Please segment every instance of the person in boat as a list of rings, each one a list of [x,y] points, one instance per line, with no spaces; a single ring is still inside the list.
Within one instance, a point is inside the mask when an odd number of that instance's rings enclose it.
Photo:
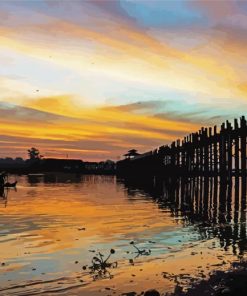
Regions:
[[[5,187],[16,187],[17,181],[16,181],[12,183],[8,182],[8,174],[4,172],[5,173],[1,173],[0,176],[0,188]]]
[[[5,184],[8,178],[8,176],[6,172],[4,172],[0,174],[0,186],[2,186],[2,188]]]
[[[3,187],[4,186],[6,177],[5,178],[5,173],[1,173],[0,176],[0,186]]]

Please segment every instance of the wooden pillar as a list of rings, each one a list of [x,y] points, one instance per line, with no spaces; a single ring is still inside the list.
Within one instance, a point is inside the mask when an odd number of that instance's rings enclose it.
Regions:
[[[229,177],[232,175],[232,128],[231,123],[227,121],[227,173]]]
[[[189,137],[188,148],[188,154],[187,158],[188,162],[188,171],[191,172],[192,172],[193,164],[193,142],[192,144],[193,138],[193,137],[191,133]]]
[[[186,155],[186,138],[185,136],[183,142],[182,140],[181,151],[181,165],[183,170],[185,170],[186,165],[185,161],[186,161],[185,153]]]
[[[204,169],[205,175],[208,175],[209,167],[209,151],[208,142],[209,144],[208,137],[208,130],[209,129],[205,128],[203,137],[204,139],[203,141],[204,145]]]
[[[195,143],[196,135],[194,132],[192,135],[192,148],[193,152],[191,153],[193,153],[192,166],[192,171],[195,172],[196,166],[196,152]]]
[[[174,170],[176,165],[175,152],[175,142],[172,142],[171,147],[171,157],[170,155],[171,159],[171,164],[172,170]]]
[[[199,165],[200,163],[199,167],[200,175],[203,171],[203,163],[204,165],[203,156],[203,133],[204,129],[202,128],[199,132],[199,138],[200,136],[199,141]]]
[[[180,141],[178,138],[177,142],[176,157],[177,165],[177,169],[180,167],[181,163],[181,158],[180,153],[181,149],[180,145]]]
[[[191,173],[193,164],[193,149],[192,138],[192,134],[190,134],[189,137],[188,141],[187,154],[187,167],[189,172]]]
[[[242,176],[245,176],[246,174],[246,121],[244,116],[242,116],[240,120],[240,137],[241,155],[241,172]]]
[[[219,156],[220,166],[220,170],[219,172],[221,176],[225,176],[226,172],[226,144],[225,125],[224,122],[221,126],[220,136],[219,143]]]
[[[199,150],[199,135],[200,134],[196,133],[195,149],[196,157],[196,171],[198,175],[200,169],[200,165]]]
[[[239,128],[237,119],[234,119],[234,132],[235,136],[234,139],[235,137],[234,143],[235,141],[235,148],[234,146],[235,154],[234,158],[235,160],[235,175],[238,176],[239,176]]]
[[[209,136],[208,140],[209,150],[209,170],[210,174],[212,174],[213,166],[213,161],[212,146],[212,129],[210,126],[209,131]]]
[[[195,134],[193,133],[191,137],[191,147],[192,151],[191,160],[191,171],[194,172],[195,170],[196,161],[196,157],[195,142]]]
[[[218,175],[218,160],[219,162],[218,157],[218,139],[217,130],[217,126],[214,126],[214,134],[213,138],[214,154],[214,174],[217,175]]]

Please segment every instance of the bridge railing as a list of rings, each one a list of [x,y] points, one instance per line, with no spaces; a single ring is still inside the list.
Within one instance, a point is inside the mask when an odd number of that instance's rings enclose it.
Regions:
[[[233,127],[229,120],[222,124],[219,131],[217,131],[217,126],[207,128],[203,127],[198,131],[187,136],[182,140],[178,140],[173,142],[169,145],[162,146],[155,150],[140,155],[134,158],[130,161],[120,161],[117,165],[118,171],[130,171],[137,172],[137,171],[154,173],[160,173],[164,172],[169,173],[203,175],[246,175],[246,152],[247,122],[243,115],[239,120],[235,119]]]

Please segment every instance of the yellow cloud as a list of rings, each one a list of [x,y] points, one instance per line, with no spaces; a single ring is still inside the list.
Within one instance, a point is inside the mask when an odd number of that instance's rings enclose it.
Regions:
[[[51,149],[58,154],[60,154],[66,151],[84,157],[85,154],[95,154],[99,153],[111,156],[111,151],[121,155],[127,149],[131,147],[136,143],[136,148],[140,147],[142,151],[152,148],[157,148],[152,146],[153,140],[157,145],[162,145],[176,139],[178,135],[184,135],[198,128],[197,124],[187,122],[183,121],[157,118],[150,115],[129,113],[127,109],[119,107],[99,108],[83,108],[76,106],[70,98],[65,96],[50,98],[45,98],[37,100],[27,100],[26,105],[28,112],[24,113],[24,117],[19,118],[19,113],[13,118],[11,111],[0,118],[0,134],[4,136],[22,137],[22,143],[8,143],[1,145],[7,147],[13,146],[16,150],[18,146],[24,149],[30,144],[30,140],[37,141],[42,150],[47,150]],[[78,145],[82,141],[94,143],[89,148]],[[39,111],[45,112],[49,119],[40,120]],[[56,141],[53,145],[49,145],[49,141]]]

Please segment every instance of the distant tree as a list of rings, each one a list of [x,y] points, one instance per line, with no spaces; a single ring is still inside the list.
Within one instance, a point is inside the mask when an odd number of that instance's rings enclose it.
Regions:
[[[40,159],[42,158],[42,155],[40,155],[40,152],[37,148],[33,147],[29,149],[28,150],[28,155],[31,160]]]
[[[5,160],[8,161],[13,161],[13,158],[9,157],[6,157]]]
[[[22,157],[17,157],[16,156],[15,161],[19,162],[23,162],[24,161]]]

